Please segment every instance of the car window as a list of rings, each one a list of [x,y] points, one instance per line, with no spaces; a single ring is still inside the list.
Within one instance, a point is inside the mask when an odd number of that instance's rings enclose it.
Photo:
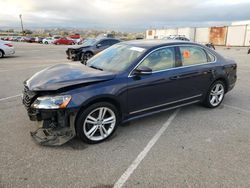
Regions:
[[[202,48],[194,46],[179,46],[181,54],[183,67],[184,66],[187,66],[197,64],[207,63],[207,57],[205,52]]]
[[[207,52],[208,56],[208,62],[214,62],[215,60],[215,56],[214,56],[209,52]]]
[[[144,53],[146,49],[134,46],[123,44],[118,43],[118,44],[113,45],[105,50],[92,57],[92,58],[88,60],[87,65],[87,66],[94,67],[101,69],[105,71],[118,72],[123,71],[127,68],[138,58]]]
[[[142,63],[139,66],[139,67],[146,66],[152,69],[152,71],[158,71],[167,69],[172,68],[175,66],[175,51],[173,47],[166,47],[168,48],[161,49],[156,51],[152,53],[144,59]]]
[[[102,45],[100,46],[106,46],[110,45],[109,42],[109,40],[103,40],[100,42],[98,43]]]
[[[115,40],[109,40],[109,44],[112,45],[117,43],[121,41]]]

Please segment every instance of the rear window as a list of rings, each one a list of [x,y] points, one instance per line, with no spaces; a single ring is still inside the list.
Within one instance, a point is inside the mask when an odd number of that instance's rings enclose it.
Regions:
[[[209,52],[207,52],[208,56],[208,62],[214,62],[215,60],[215,56],[213,55]]]
[[[187,66],[191,65],[207,63],[208,61],[208,60],[207,56],[205,52],[202,48],[194,46],[181,46],[179,47],[180,49],[182,61],[183,66]]]

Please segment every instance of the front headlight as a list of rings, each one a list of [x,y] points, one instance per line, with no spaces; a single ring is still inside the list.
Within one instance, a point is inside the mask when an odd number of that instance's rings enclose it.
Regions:
[[[66,108],[71,99],[71,96],[69,95],[65,95],[61,96],[50,96],[38,97],[35,101],[31,106],[32,108],[41,109],[59,109]]]

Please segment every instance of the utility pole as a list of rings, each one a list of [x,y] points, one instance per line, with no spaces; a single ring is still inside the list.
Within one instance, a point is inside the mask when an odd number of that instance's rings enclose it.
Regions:
[[[22,31],[23,37],[24,35],[23,22],[22,19],[22,14],[19,15],[21,21],[21,25]]]

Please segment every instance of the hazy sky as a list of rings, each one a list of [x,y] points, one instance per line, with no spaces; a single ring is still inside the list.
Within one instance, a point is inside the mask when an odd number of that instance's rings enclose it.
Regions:
[[[26,28],[33,27],[68,27],[91,28],[103,28],[121,30],[138,30],[153,27],[160,28],[164,26],[200,26],[232,21],[250,19],[250,0],[0,0],[0,5],[1,9],[0,14],[0,27],[20,27],[19,14],[23,15],[24,24]]]

